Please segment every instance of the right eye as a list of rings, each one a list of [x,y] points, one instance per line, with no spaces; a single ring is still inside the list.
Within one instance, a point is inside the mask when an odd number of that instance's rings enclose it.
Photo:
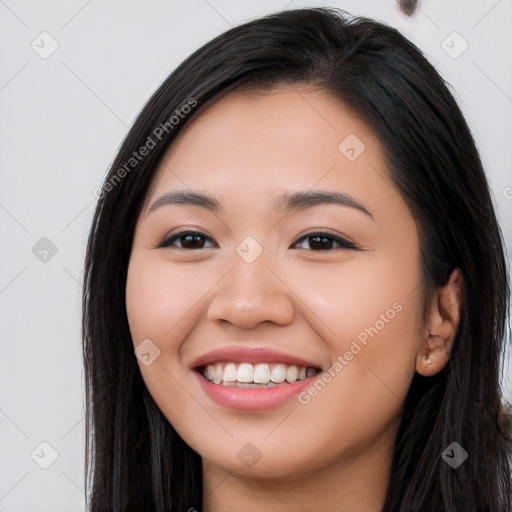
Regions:
[[[193,250],[207,248],[209,247],[204,247],[204,240],[212,242],[214,240],[203,233],[196,231],[183,231],[171,235],[164,239],[156,248],[162,248],[176,246],[175,242],[178,241],[182,245],[177,248],[184,250]]]

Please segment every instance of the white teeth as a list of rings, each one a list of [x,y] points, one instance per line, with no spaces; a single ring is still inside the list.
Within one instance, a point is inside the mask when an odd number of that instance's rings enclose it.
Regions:
[[[223,370],[223,366],[221,363],[217,363],[214,368],[214,377],[213,382],[216,384],[220,384],[222,380]]]
[[[296,381],[298,376],[298,369],[296,365],[292,365],[287,368],[286,373],[286,378],[287,382],[292,383]]]
[[[284,382],[286,375],[286,368],[284,364],[277,364],[273,369],[271,373],[271,378],[272,382],[276,383],[280,383]]]
[[[253,365],[248,363],[241,363],[238,368],[237,375],[237,380],[242,383],[248,383],[253,382]]]
[[[287,365],[280,363],[259,363],[254,365],[249,363],[240,363],[226,362],[207,365],[203,370],[204,377],[215,384],[245,388],[272,387],[282,384],[292,383],[303,380],[308,377],[316,375],[317,370],[313,368],[308,368],[304,366],[291,365]]]
[[[212,381],[214,380],[215,368],[214,366],[210,365],[208,365],[205,369],[204,375],[208,380]]]
[[[264,384],[268,384],[270,381],[270,369],[267,363],[259,363],[254,368],[254,374],[253,379],[254,383]]]
[[[229,382],[238,380],[237,379],[237,369],[234,363],[229,363],[225,366],[223,376],[223,380]]]

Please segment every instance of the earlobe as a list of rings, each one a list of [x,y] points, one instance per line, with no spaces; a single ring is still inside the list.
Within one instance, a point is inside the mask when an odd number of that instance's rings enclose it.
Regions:
[[[462,299],[463,295],[462,290],[463,282],[459,269],[454,269],[445,285],[435,291],[429,306],[427,314],[428,321],[425,328],[424,339],[416,356],[416,371],[423,376],[433,376],[443,369],[448,362],[455,338],[458,331],[463,303]]]

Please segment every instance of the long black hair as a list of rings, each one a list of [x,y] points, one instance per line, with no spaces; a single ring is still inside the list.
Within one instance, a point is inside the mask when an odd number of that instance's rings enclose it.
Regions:
[[[202,510],[202,458],[181,439],[147,392],[134,353],[125,306],[125,284],[135,225],[162,157],[177,135],[209,104],[232,90],[268,90],[280,86],[316,85],[333,93],[373,128],[383,146],[390,177],[408,205],[419,227],[425,300],[435,287],[445,284],[452,270],[458,268],[463,278],[463,311],[449,362],[441,372],[427,379],[415,373],[402,414],[383,511],[509,512],[512,508],[510,444],[495,427],[501,401],[500,358],[505,352],[504,339],[510,293],[502,239],[480,157],[467,124],[446,83],[415,45],[393,28],[364,17],[352,17],[332,7],[282,11],[238,26],[218,36],[191,55],[165,80],[141,111],[121,146],[101,190],[87,246],[83,300],[83,330],[86,395],[86,490],[91,511],[167,511]],[[454,470],[439,457],[452,442],[459,443],[469,455],[468,460]],[[143,145],[150,150],[142,157],[138,152]]]

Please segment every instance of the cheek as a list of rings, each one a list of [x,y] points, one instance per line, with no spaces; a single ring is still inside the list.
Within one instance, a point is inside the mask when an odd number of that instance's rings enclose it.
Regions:
[[[409,388],[414,372],[415,357],[420,344],[421,302],[420,274],[417,250],[412,250],[405,256],[390,257],[386,255],[356,259],[341,267],[333,266],[332,270],[322,269],[322,276],[304,273],[308,277],[301,279],[302,295],[321,322],[316,321],[322,328],[332,356],[331,372],[333,377],[318,401],[318,413],[330,403],[331,410],[337,410],[341,422],[345,416],[345,411],[350,410],[355,425],[370,421],[381,424],[398,412]],[[305,401],[314,397],[306,396]]]
[[[130,260],[127,277],[126,290],[126,306],[129,325],[133,343],[136,348],[143,340],[149,340],[160,349],[158,356],[148,365],[138,362],[142,377],[150,394],[169,421],[176,428],[181,426],[186,431],[190,421],[198,422],[201,418],[195,402],[191,400],[184,386],[186,376],[181,368],[180,354],[181,342],[197,322],[194,306],[198,304],[202,294],[198,286],[190,285],[189,276],[169,272],[168,263],[151,261],[151,259],[139,254],[134,254]],[[181,425],[185,418],[185,426]]]
[[[189,315],[193,314],[194,306],[199,300],[201,295],[197,285],[187,279],[183,273],[170,272],[165,262],[155,262],[141,256],[135,255],[131,259],[127,274],[126,295],[126,307],[129,324],[134,344],[139,343],[142,339],[149,338],[161,345],[163,339],[168,339],[171,331],[173,337],[187,329]]]
[[[337,455],[350,446],[361,446],[382,435],[392,423],[397,427],[402,406],[414,374],[414,364],[417,342],[417,305],[420,298],[414,294],[403,297],[390,291],[377,297],[373,294],[371,300],[359,302],[359,295],[351,298],[359,304],[346,303],[345,315],[339,315],[337,326],[337,336],[331,338],[332,363],[328,371],[298,398],[304,407],[304,414],[300,422],[306,425],[310,418],[326,418],[319,424],[315,423],[315,444],[321,444],[321,450],[330,450]],[[352,317],[349,312],[353,307],[355,312]],[[340,439],[340,429],[344,438]]]
[[[294,282],[294,292],[306,306],[302,311],[309,321],[320,331],[331,347],[331,352],[339,354],[347,350],[351,340],[358,339],[362,342],[377,337],[382,340],[381,347],[385,346],[384,339],[390,338],[394,339],[394,346],[399,347],[401,343],[411,345],[414,350],[419,330],[421,301],[419,284],[420,275],[415,252],[411,251],[408,257],[396,261],[384,254],[370,257],[361,256],[339,264],[313,265],[309,268],[298,268],[294,276],[293,271],[283,269],[284,281]]]
[[[132,336],[133,342],[136,346],[143,339],[148,338],[153,339],[164,326],[164,319],[159,312],[165,308],[164,304],[168,301],[167,295],[163,293],[163,288],[158,273],[154,267],[140,264],[137,258],[132,258],[129,265],[127,277],[126,290],[126,307],[129,325]]]

